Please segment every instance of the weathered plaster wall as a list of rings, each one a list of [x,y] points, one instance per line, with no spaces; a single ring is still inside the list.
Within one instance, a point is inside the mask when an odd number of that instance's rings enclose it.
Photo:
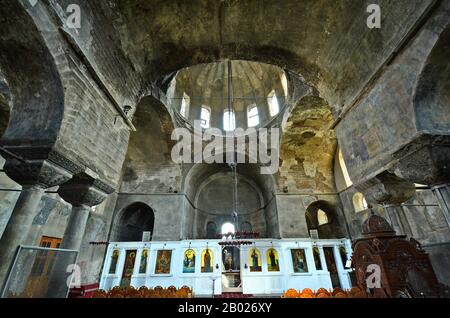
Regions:
[[[331,233],[326,233],[332,238],[342,238],[347,236],[345,221],[340,204],[340,200],[338,196],[333,194],[329,195],[317,195],[313,194],[309,195],[289,194],[284,194],[278,193],[276,199],[280,225],[280,232],[281,238],[304,238],[309,237],[308,227],[306,219],[306,213],[311,204],[321,201],[326,202],[329,207],[330,219],[336,225]]]
[[[182,176],[181,165],[174,163],[171,159],[171,153],[174,143],[171,139],[171,135],[173,128],[172,119],[162,104],[158,101],[151,97],[146,97],[140,103],[134,121],[137,131],[131,134],[130,141],[126,158],[122,180],[121,193],[167,193],[176,191],[180,192]]]
[[[432,17],[409,45],[407,49],[395,59],[393,63],[386,68],[384,72],[371,89],[343,119],[336,129],[337,137],[342,148],[349,172],[352,178],[361,182],[370,178],[386,169],[391,162],[394,153],[419,136],[421,132],[416,125],[416,116],[421,115],[415,113],[414,104],[415,90],[428,56],[436,43],[442,31],[450,21],[450,3],[443,1],[441,10]]]
[[[185,226],[183,218],[183,212],[185,205],[185,198],[183,194],[119,194],[115,208],[114,223],[121,219],[120,218],[121,213],[131,204],[137,202],[141,202],[147,204],[153,211],[155,216],[154,231],[152,239],[156,241],[176,241],[185,236],[183,232],[185,230]],[[117,234],[115,229],[117,227],[113,227],[110,238],[113,242]]]
[[[281,167],[277,176],[277,190],[280,192],[287,190],[291,193],[296,193],[308,191],[321,192],[331,192],[335,189],[333,170],[333,165],[336,148],[336,141],[335,132],[330,128],[333,117],[330,108],[323,99],[312,96],[302,98],[294,109],[286,123],[281,141],[280,156]]]

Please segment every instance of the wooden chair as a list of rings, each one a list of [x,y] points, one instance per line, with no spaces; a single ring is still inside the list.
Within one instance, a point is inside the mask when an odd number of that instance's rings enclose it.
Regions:
[[[345,291],[340,288],[335,288],[332,292],[332,294],[331,292],[332,296],[335,296],[340,293],[345,293]]]
[[[283,294],[283,298],[299,298],[299,294],[297,290],[293,289],[289,289]]]
[[[326,289],[325,288],[321,288],[317,290],[316,295],[317,297],[320,294],[324,294],[328,296],[329,297],[331,297],[332,296],[330,292]]]
[[[302,290],[301,294],[309,295],[314,296],[314,293],[310,288],[306,288]]]

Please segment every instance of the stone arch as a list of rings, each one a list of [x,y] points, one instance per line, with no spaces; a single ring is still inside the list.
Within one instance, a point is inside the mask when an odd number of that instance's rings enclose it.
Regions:
[[[138,105],[133,121],[137,131],[131,133],[124,165],[123,184],[122,189],[124,192],[131,191],[138,191],[147,192],[152,191],[158,193],[175,193],[181,191],[182,170],[181,165],[173,162],[171,158],[171,153],[172,147],[176,144],[171,139],[171,135],[174,128],[172,118],[162,103],[153,97],[149,96],[142,99]]]
[[[211,220],[220,225],[226,223],[233,222],[232,213],[232,195],[233,191],[232,172],[225,169],[216,172],[207,177],[199,186],[196,193],[194,203],[196,207],[196,224],[198,224],[196,232],[203,227],[202,223]],[[241,231],[240,223],[250,221],[254,222],[259,232],[264,237],[266,236],[267,228],[265,213],[266,215],[263,191],[255,181],[242,174],[238,172],[237,176],[238,180],[238,224],[236,224],[236,230]]]
[[[209,239],[216,239],[218,234],[218,230],[217,225],[215,222],[211,221],[207,223],[206,228],[206,238]]]
[[[144,232],[149,232],[153,235],[154,230],[155,218],[154,212],[152,208],[146,204],[141,202],[136,202],[129,205],[121,211],[118,214],[115,219],[114,236],[114,240],[120,242],[136,242],[142,240]]]
[[[340,223],[338,219],[337,212],[337,208],[332,204],[326,201],[317,201],[310,204],[306,210],[305,216],[308,230],[318,230],[320,240],[321,239],[325,239],[338,238],[342,237],[342,232],[340,227]],[[320,222],[321,214],[326,214],[326,223]]]
[[[450,51],[450,23],[440,35],[431,52],[429,55],[421,74],[417,85],[414,100],[414,105],[418,129],[432,133],[448,135],[450,130],[450,65],[448,56]]]
[[[238,175],[250,185],[257,193],[260,198],[259,200],[260,204],[254,211],[244,211],[250,213],[243,214],[239,216],[239,224],[246,221],[251,222],[253,226],[253,230],[260,232],[261,236],[279,237],[279,230],[277,209],[273,195],[275,191],[275,180],[272,175],[260,175],[259,165],[255,164],[240,164],[237,169]],[[232,172],[230,168],[227,164],[195,164],[188,168],[188,172],[185,173],[183,184],[184,184],[183,191],[193,204],[193,215],[194,221],[192,226],[194,237],[205,237],[205,233],[202,233],[206,227],[207,222],[210,220],[220,224],[231,219],[231,212],[223,215],[224,219],[210,219],[211,215],[198,208],[197,203],[198,190],[212,177]],[[254,219],[258,219],[257,223]]]
[[[13,105],[8,126],[2,139],[2,144],[7,147],[20,146],[21,148],[28,147],[41,147],[50,148],[56,141],[64,113],[64,88],[54,59],[37,27],[32,19],[18,1],[9,1],[1,6],[0,15],[4,18],[0,23],[0,67],[9,85]]]

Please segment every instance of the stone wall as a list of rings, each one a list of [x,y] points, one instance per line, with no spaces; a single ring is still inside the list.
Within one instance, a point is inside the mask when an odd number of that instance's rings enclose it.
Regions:
[[[117,203],[115,207],[114,220],[114,224],[110,236],[110,240],[114,241],[117,236],[118,221],[120,222],[121,213],[130,205],[137,202],[141,202],[147,205],[153,210],[155,218],[154,228],[152,240],[163,241],[177,241],[186,235],[182,232],[187,230],[184,223],[184,218],[185,196],[182,194],[118,194]]]
[[[443,30],[450,22],[450,3],[444,1],[441,8],[425,25],[404,51],[388,66],[384,69],[379,78],[337,126],[336,131],[351,177],[359,183],[372,177],[386,169],[392,164],[393,154],[421,135],[432,132],[425,126],[417,127],[416,122],[417,115],[421,117],[419,121],[428,121],[422,115],[416,114],[414,101],[416,88],[429,55],[439,38]],[[438,90],[434,93],[439,94]]]

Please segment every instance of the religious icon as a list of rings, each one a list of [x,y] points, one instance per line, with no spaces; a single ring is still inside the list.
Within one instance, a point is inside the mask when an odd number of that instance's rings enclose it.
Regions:
[[[139,272],[141,274],[145,274],[147,270],[148,251],[147,249],[144,249],[141,254],[141,259],[140,263]]]
[[[205,249],[202,253],[201,268],[201,272],[204,273],[212,273],[213,271],[213,265],[212,267],[213,259],[213,252],[209,249]]]
[[[187,249],[184,254],[183,267],[183,273],[195,273],[195,251],[191,249]]]
[[[267,251],[267,255],[268,271],[271,272],[276,272],[280,271],[279,262],[278,252],[273,248],[272,248]]]
[[[133,274],[135,261],[136,259],[136,250],[127,250],[126,253],[125,263],[124,265],[121,283],[120,284],[121,287],[129,287],[131,284],[131,279]]]
[[[156,265],[155,270],[155,274],[170,274],[171,262],[172,250],[159,250],[157,254]]]
[[[308,271],[308,267],[306,259],[305,250],[303,249],[292,249],[291,251],[294,273],[307,273]]]
[[[109,274],[115,274],[116,272],[118,260],[120,253],[120,251],[118,250],[114,250],[111,259],[111,263],[110,267]]]
[[[261,254],[259,250],[255,248],[254,248],[249,251],[250,261],[250,272],[261,272],[262,270],[261,258]]]
[[[323,269],[320,257],[320,251],[318,247],[314,247],[313,249],[313,253],[314,259],[316,270],[321,270]]]

